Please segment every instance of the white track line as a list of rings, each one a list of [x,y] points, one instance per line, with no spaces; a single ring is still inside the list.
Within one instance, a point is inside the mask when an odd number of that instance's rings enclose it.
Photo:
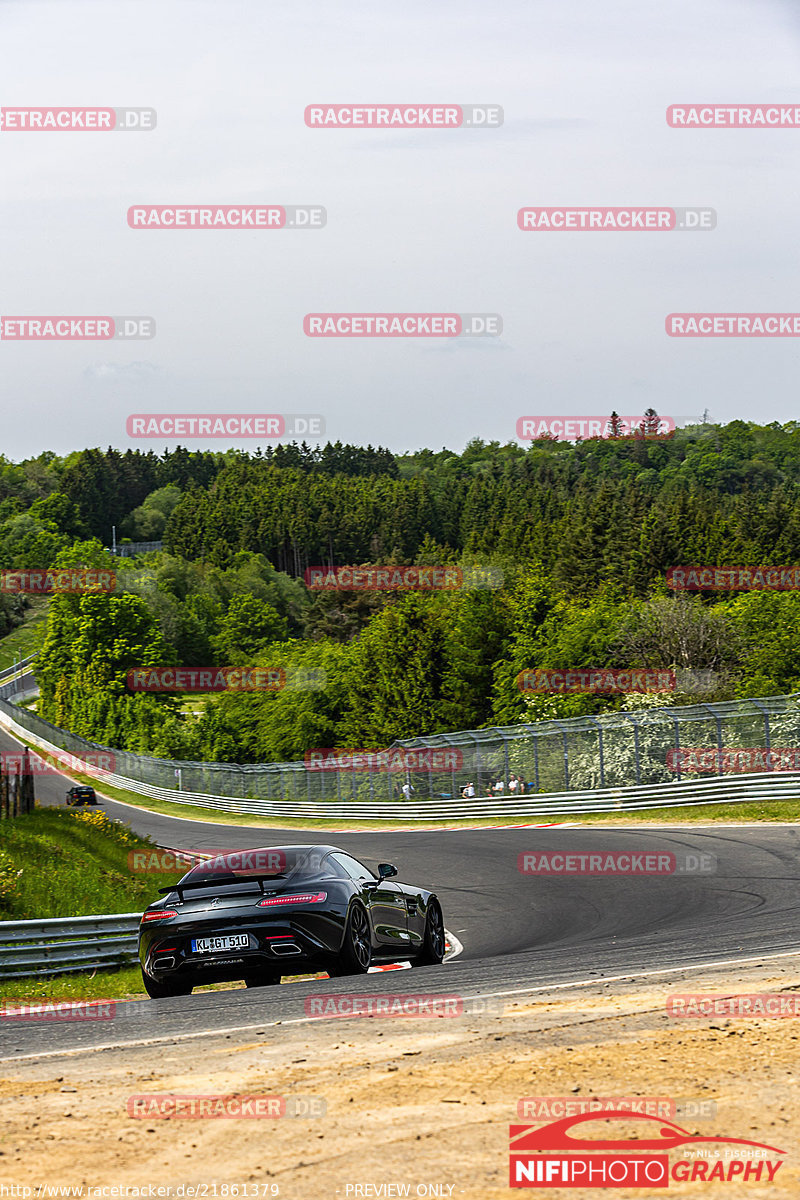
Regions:
[[[315,1017],[303,1017],[185,1033],[153,1038],[137,1039],[126,1042],[115,1042],[72,1049],[50,1051],[0,1058],[0,1063],[25,1061],[59,1057],[68,1057],[107,1050],[118,1050],[162,1044],[172,1044],[201,1038],[218,1037],[253,1031],[263,1031],[268,1028],[309,1024],[320,1019]],[[653,977],[731,966],[741,966],[748,963],[759,963],[769,960],[800,956],[798,950],[668,968],[554,984],[461,996],[462,1000],[498,998],[516,995],[531,995],[537,993],[571,989],[632,979],[636,980]],[[634,1015],[630,1013],[617,1015]]]

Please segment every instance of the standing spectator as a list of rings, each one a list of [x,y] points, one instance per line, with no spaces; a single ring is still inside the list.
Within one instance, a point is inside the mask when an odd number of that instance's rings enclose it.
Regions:
[[[415,790],[408,780],[402,787],[402,793],[406,801],[410,801],[412,795]]]
[[[511,774],[509,780],[509,792],[516,793],[519,789],[519,782],[518,778],[515,774]]]

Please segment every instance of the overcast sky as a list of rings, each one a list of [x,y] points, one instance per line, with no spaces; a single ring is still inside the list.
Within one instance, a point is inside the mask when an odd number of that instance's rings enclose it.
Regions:
[[[12,458],[95,445],[161,449],[176,442],[130,440],[124,424],[132,412],[321,413],[331,440],[389,445],[394,451],[463,446],[471,437],[512,441],[521,414],[638,414],[650,406],[667,415],[785,421],[796,418],[798,339],[669,338],[663,324],[669,311],[798,312],[798,216],[800,128],[679,130],[666,126],[666,106],[683,102],[800,102],[799,5],[788,0],[603,0],[403,3],[150,2],[0,0],[0,105],[5,106],[149,106],[158,110],[157,130],[143,133],[0,132],[0,313],[4,315],[150,315],[158,326],[155,339],[128,343],[0,341],[4,453]],[[522,233],[515,220],[522,205],[713,206],[719,223],[712,233]],[[311,339],[302,332],[306,312],[500,312],[503,336],[484,339]],[[309,103],[499,103],[506,117],[499,130],[309,129],[303,119]],[[126,223],[130,204],[323,204],[328,225],[322,230],[132,230]],[[180,439],[185,445],[224,448],[226,441]]]

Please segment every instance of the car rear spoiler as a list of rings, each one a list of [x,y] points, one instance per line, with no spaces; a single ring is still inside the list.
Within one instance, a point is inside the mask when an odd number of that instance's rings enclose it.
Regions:
[[[265,892],[265,882],[269,881],[273,882],[279,877],[273,874],[237,876],[233,874],[225,875],[220,875],[194,881],[186,881],[166,887],[158,889],[160,895],[167,895],[176,892],[183,901],[183,891],[188,890],[213,887],[218,883],[223,886],[233,883],[258,883],[262,896]]]

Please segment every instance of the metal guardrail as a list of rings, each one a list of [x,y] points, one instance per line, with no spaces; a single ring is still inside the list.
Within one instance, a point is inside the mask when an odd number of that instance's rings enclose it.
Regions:
[[[0,670],[0,684],[12,679],[18,675],[26,673],[26,669],[36,658],[38,654],[34,653],[18,661],[14,664],[4,669]]]
[[[143,542],[118,543],[115,548],[109,549],[109,552],[118,557],[131,557],[147,553],[157,552],[163,550],[163,541],[146,541]]]
[[[54,724],[13,702],[32,679],[29,674],[14,684],[0,685],[0,723],[15,722],[28,740],[81,757],[100,755],[115,762],[115,772],[143,794],[160,795],[147,787],[162,789],[163,798],[198,803],[195,795],[230,799],[229,811],[280,813],[269,804],[302,806],[317,804],[316,816],[359,811],[356,806],[405,802],[400,794],[402,782],[411,783],[413,800],[461,806],[464,788],[472,784],[475,799],[507,809],[515,778],[525,782],[525,797],[570,794],[575,797],[627,787],[670,786],[687,778],[684,751],[735,748],[763,748],[764,752],[800,746],[800,694],[602,713],[598,715],[449,732],[394,742],[385,755],[334,765],[298,761],[247,764],[169,760],[99,745]],[[716,775],[725,776],[721,764]]]
[[[0,922],[0,979],[15,978],[33,975],[52,975],[73,971],[80,971],[103,967],[125,965],[136,958],[140,913],[119,914],[20,921]]]
[[[389,821],[460,820],[472,818],[512,819],[600,812],[621,813],[691,805],[800,800],[800,773],[760,773],[606,789],[531,794],[517,797],[507,793],[502,798],[444,799],[415,802],[300,802],[230,797],[168,789],[104,771],[87,764],[83,773],[107,785],[162,801],[209,808],[217,811],[291,819],[384,820]],[[62,750],[15,723],[0,707],[0,725],[44,750],[57,756]]]
[[[281,819],[308,819],[420,821],[477,818],[513,819],[598,812],[633,811],[688,805],[800,799],[800,773],[762,772],[701,778],[669,778],[664,755],[680,751],[682,729],[694,740],[724,746],[763,743],[766,747],[800,743],[800,695],[706,704],[634,714],[624,712],[521,726],[436,735],[424,740],[432,749],[467,736],[474,741],[474,758],[467,770],[436,776],[413,780],[430,794],[426,800],[375,800],[375,789],[388,795],[394,785],[390,777],[361,779],[348,769],[316,773],[300,763],[242,765],[211,763],[172,762],[105,748],[57,727],[12,702],[32,693],[33,675],[27,674],[0,686],[0,726],[47,753],[116,761],[118,773],[102,772],[87,764],[82,773],[119,789],[171,803]],[[459,797],[460,775],[480,779],[482,770],[507,781],[513,769],[529,782],[524,796],[507,788],[499,795]],[[423,742],[422,738],[395,743],[407,749]],[[575,778],[583,760],[583,786]],[[579,743],[570,760],[570,738]],[[164,785],[175,777],[178,788]]]
[[[38,695],[39,691],[38,685],[32,673],[28,671],[16,675],[4,682],[0,682],[0,699],[9,701],[15,704],[19,704],[23,701]]]

